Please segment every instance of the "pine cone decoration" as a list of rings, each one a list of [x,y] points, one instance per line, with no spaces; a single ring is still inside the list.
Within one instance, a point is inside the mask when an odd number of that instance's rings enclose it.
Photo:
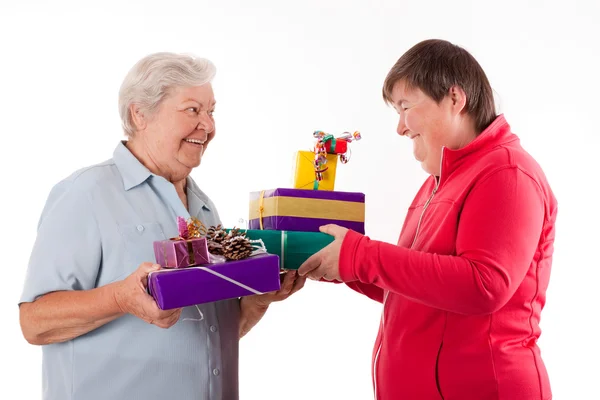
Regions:
[[[235,227],[233,228],[232,228],[228,235],[228,238],[231,238],[239,236],[246,237],[246,232],[241,232],[243,231],[239,228]]]
[[[227,236],[226,232],[221,225],[215,226],[211,226],[208,230],[206,234],[208,249],[210,253],[217,255],[223,255],[223,243]]]
[[[223,246],[223,254],[227,259],[234,260],[240,260],[246,258],[250,256],[253,250],[252,244],[250,242],[245,236],[245,234],[242,235],[229,237],[224,241]]]

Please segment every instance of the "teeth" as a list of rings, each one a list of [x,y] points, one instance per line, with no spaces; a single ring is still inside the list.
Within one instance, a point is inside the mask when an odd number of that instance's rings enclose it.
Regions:
[[[205,140],[203,141],[196,139],[183,139],[186,141],[192,143],[203,145],[205,142]]]

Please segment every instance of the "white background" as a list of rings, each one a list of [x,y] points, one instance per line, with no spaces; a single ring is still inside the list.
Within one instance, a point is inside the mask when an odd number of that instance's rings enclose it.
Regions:
[[[466,47],[482,64],[498,97],[498,105],[527,149],[543,167],[560,203],[553,270],[542,322],[541,346],[556,399],[599,399],[598,298],[600,220],[597,187],[600,48],[598,44],[600,11],[597,1],[542,2],[422,1],[200,1],[130,1],[120,5],[103,2],[44,2],[0,0],[0,108],[1,238],[3,272],[0,281],[1,338],[0,343],[0,399],[39,399],[41,395],[41,350],[26,343],[20,333],[17,304],[38,219],[51,186],[76,169],[108,159],[121,136],[116,93],[125,74],[138,59],[154,51],[189,52],[212,59],[219,68],[214,86],[218,103],[216,115],[218,135],[193,177],[214,200],[228,226],[247,216],[248,191],[291,186],[294,151],[310,148],[314,129],[335,133],[360,129],[364,140],[353,145],[352,161],[338,169],[337,190],[367,193],[367,232],[372,238],[395,242],[409,203],[426,176],[412,156],[412,144],[395,134],[396,114],[381,101],[381,85],[388,70],[402,53],[422,39],[443,38]],[[241,342],[240,381],[241,399],[371,399],[370,356],[379,321],[381,306],[341,286],[311,282],[290,300],[273,305],[262,322]]]

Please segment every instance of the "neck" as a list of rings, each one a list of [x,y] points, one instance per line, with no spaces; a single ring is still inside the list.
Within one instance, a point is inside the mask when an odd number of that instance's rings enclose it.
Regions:
[[[140,141],[134,139],[130,139],[125,144],[131,153],[151,172],[166,179],[174,185],[178,192],[185,192],[187,181],[187,175],[182,176],[182,175],[173,173],[166,168],[161,168],[160,164],[145,144]]]
[[[462,148],[466,146],[474,140],[475,140],[478,135],[478,133],[475,128],[474,125],[470,119],[463,119],[460,124],[457,131],[455,138],[456,139],[452,146],[447,146],[453,150],[457,150]]]

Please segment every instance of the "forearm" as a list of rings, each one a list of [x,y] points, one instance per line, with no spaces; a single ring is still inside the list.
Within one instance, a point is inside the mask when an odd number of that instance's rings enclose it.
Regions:
[[[116,282],[93,290],[69,291],[62,291],[49,293],[30,303],[21,303],[20,308],[20,321],[23,335],[30,344],[43,345],[68,341],[87,333],[123,315],[115,299],[115,293],[120,283]]]
[[[251,296],[247,297],[243,297],[240,302],[240,310],[239,333],[239,337],[241,338],[247,334],[262,318],[266,312],[269,306],[261,305],[256,303]]]
[[[372,284],[428,306],[462,314],[486,314],[494,312],[506,304],[520,285],[535,259],[545,220],[545,203],[537,183],[528,175],[516,168],[508,167],[492,172],[472,189],[462,209],[456,235],[454,256],[420,251],[371,240],[354,232],[349,232],[342,247],[342,255],[340,259],[340,275],[347,281],[357,280],[364,283]]]

